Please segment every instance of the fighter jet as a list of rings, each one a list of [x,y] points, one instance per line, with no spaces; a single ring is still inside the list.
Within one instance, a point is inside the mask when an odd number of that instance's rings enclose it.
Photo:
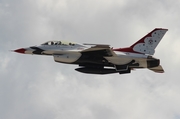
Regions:
[[[161,65],[160,64],[160,59],[153,57],[154,53],[155,53],[155,49],[161,40],[162,38],[168,30],[168,29],[159,28],[155,28],[155,29],[133,44],[129,47],[121,48],[113,48],[109,46],[111,45],[99,44],[81,44],[63,41],[49,41],[37,46],[35,46],[14,50],[14,52],[26,54],[31,54],[42,55],[53,56],[55,62],[62,63],[79,65],[80,66],[74,70],[84,73],[95,74],[109,74],[113,73],[126,74],[130,73],[134,69],[146,68],[153,71],[157,73],[163,73],[164,71]]]

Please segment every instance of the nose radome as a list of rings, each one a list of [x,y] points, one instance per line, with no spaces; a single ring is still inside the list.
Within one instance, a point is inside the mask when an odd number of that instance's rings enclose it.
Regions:
[[[14,50],[14,52],[21,53],[23,53],[24,54],[26,50],[23,48],[19,48],[21,49]]]

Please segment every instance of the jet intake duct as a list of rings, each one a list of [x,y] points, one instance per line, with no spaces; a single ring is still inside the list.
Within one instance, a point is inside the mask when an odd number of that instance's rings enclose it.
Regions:
[[[159,66],[160,62],[160,60],[158,59],[148,59],[147,62],[147,68],[150,68]]]

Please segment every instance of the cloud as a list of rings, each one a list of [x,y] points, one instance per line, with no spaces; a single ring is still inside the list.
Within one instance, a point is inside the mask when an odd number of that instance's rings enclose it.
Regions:
[[[136,118],[140,119],[149,118],[162,118],[167,119],[172,118],[177,119],[180,115],[179,111],[180,109],[179,101],[180,97],[179,92],[179,62],[180,58],[179,51],[179,37],[178,33],[179,29],[179,2],[159,1],[139,1],[135,0],[121,1],[115,0],[111,1],[103,0],[97,1],[93,0],[89,1],[83,1],[75,0],[71,1],[65,0],[47,1],[49,0],[25,1],[16,1],[9,0],[0,2],[0,16],[1,20],[0,25],[0,95],[0,118],[6,119],[21,118],[19,119],[30,118],[51,118],[55,119],[60,118],[115,118]],[[29,55],[22,55],[9,52],[8,50],[40,44],[49,40],[68,40],[83,43],[98,43],[109,44],[115,47],[125,47],[130,45],[156,27],[161,27],[168,28],[169,30],[157,48],[155,56],[161,59],[161,63],[165,70],[165,74],[157,74],[146,69],[133,71],[131,74],[125,75],[114,74],[101,76],[102,75],[96,75],[82,74],[74,70],[77,66],[72,65],[60,64],[54,62],[52,57]]]

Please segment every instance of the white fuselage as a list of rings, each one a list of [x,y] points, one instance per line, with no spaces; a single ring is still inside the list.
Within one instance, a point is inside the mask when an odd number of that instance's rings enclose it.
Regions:
[[[82,56],[81,51],[89,48],[91,48],[86,46],[78,44],[70,45],[65,44],[61,45],[43,45],[42,43],[42,45],[30,47],[31,48],[26,48],[25,54],[30,54],[47,55],[53,55],[56,62],[64,63],[73,64]],[[139,67],[147,68],[147,57],[149,56],[145,55],[132,53],[127,53],[115,51],[115,52],[117,56],[115,57],[103,57],[106,59],[111,63],[118,65],[122,65],[127,63],[131,61],[131,60],[135,60],[135,63],[139,63]]]
[[[34,46],[26,48],[21,48],[13,51],[20,53],[27,54],[47,55],[52,56],[53,56],[55,61],[57,62],[71,64],[75,64],[79,65],[79,68],[75,69],[76,70],[80,72],[87,73],[98,74],[102,74],[117,73],[121,74],[130,73],[133,68],[147,68],[155,72],[161,73],[164,72],[164,71],[160,64],[160,60],[152,57],[152,56],[155,52],[155,49],[167,31],[169,29],[158,28],[156,28],[150,32],[139,40],[130,46],[129,47],[113,49],[109,45],[101,44],[83,44],[85,45],[70,42],[58,41],[49,41],[42,44],[38,46]],[[87,46],[90,45],[90,47]],[[108,68],[105,67],[110,67]]]

